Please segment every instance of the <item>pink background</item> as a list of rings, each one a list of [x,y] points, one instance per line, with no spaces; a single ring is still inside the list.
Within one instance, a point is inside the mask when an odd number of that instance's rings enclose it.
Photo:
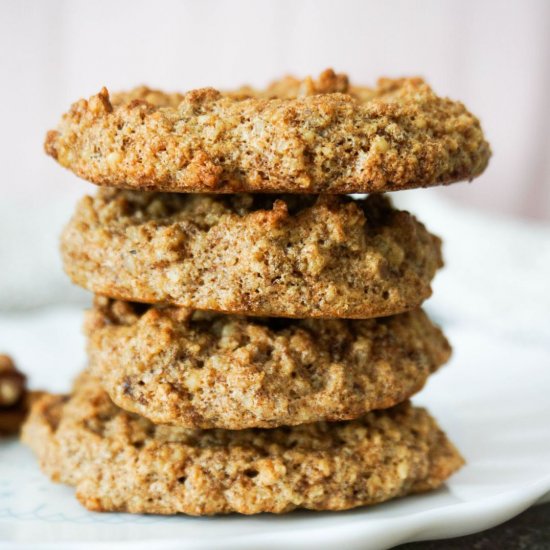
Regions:
[[[488,172],[473,186],[462,185],[443,191],[458,199],[487,208],[535,218],[550,218],[550,2],[543,0],[419,0],[362,1],[358,0],[316,1],[303,0],[161,1],[11,1],[0,3],[0,46],[3,85],[0,89],[2,116],[0,151],[2,167],[2,194],[40,195],[40,202],[56,194],[77,193],[75,181],[41,153],[43,135],[74,100],[97,92],[103,84],[115,91],[142,83],[177,91],[207,85],[230,87],[246,82],[260,86],[283,73],[315,74],[327,66],[349,73],[356,82],[372,84],[379,75],[424,75],[438,93],[462,100],[480,117],[495,152]]]

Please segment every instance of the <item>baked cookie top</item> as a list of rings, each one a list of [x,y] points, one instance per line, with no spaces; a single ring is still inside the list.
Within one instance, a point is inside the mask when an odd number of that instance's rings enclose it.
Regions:
[[[366,193],[422,187],[473,179],[484,171],[490,156],[490,149],[477,119],[461,103],[440,97],[420,78],[380,79],[375,88],[351,86],[346,76],[327,70],[316,80],[287,77],[260,91],[247,88],[225,93],[209,88],[194,90],[184,94],[168,94],[143,87],[125,93],[111,94],[104,88],[90,99],[77,101],[63,117],[57,129],[47,133],[45,151],[79,176],[97,184],[132,189],[180,192],[211,192]]]
[[[116,404],[126,410],[141,414],[154,422],[197,428],[241,429],[255,427],[271,428],[283,425],[295,425],[324,420],[341,420],[355,418],[371,410],[390,407],[405,400],[423,387],[429,375],[447,361],[450,355],[450,346],[441,332],[420,309],[392,317],[364,320],[254,318],[208,313],[175,307],[154,307],[96,297],[95,306],[87,315],[86,329],[91,370],[101,379],[102,385]]]
[[[36,403],[24,428],[23,439],[36,453],[43,469],[53,480],[76,486],[77,497],[89,509],[99,511],[125,511],[137,513],[208,515],[235,512],[246,514],[265,512],[282,513],[297,508],[321,510],[341,510],[380,502],[407,494],[435,489],[464,463],[459,454],[427,412],[406,403],[395,408],[368,414],[354,421],[335,423],[319,423],[268,430],[194,430],[154,424],[143,418],[117,408],[91,376],[85,375],[77,384],[72,396],[47,395]]]
[[[393,209],[388,199],[379,194],[356,200],[343,196],[241,194],[237,195],[165,194],[101,189],[94,198],[86,197],[80,203],[62,238],[62,251],[65,269],[74,282],[96,293],[130,301],[173,304],[200,309],[259,316],[364,318],[395,314],[418,307],[431,293],[430,283],[441,263],[441,242],[410,214]]]

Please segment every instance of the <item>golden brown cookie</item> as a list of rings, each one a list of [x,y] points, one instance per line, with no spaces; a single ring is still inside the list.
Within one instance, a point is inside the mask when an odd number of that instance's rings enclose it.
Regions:
[[[437,488],[463,464],[463,459],[426,411],[406,403],[392,409],[368,414],[357,420],[339,423],[317,423],[288,428],[239,430],[194,430],[154,424],[143,418],[123,411],[115,406],[93,378],[84,375],[77,384],[72,396],[46,395],[34,405],[23,431],[23,439],[36,453],[43,469],[53,480],[76,486],[77,497],[87,508],[97,511],[124,511],[137,513],[209,515],[236,512],[246,514],[265,512],[283,513],[298,508],[321,510],[340,510],[382,502],[396,497]]]
[[[318,81],[287,78],[260,92],[247,88],[224,94],[210,88],[191,91],[185,94],[168,94],[143,88],[111,96],[105,88],[97,95],[77,102],[63,117],[57,129],[48,133],[45,145],[46,152],[78,175],[100,185],[147,190],[186,192],[217,192],[362,193],[431,186],[473,178],[483,172],[491,155],[478,121],[461,103],[438,97],[421,78],[381,79],[375,88],[349,86],[347,77],[328,70],[321,74]]]
[[[423,387],[429,375],[438,369],[450,356],[450,346],[439,329],[419,310],[391,317],[365,320],[306,320],[251,318],[194,311],[184,308],[146,306],[97,297],[94,309],[88,313],[86,328],[91,367],[114,402],[123,409],[143,415],[152,421],[192,428],[214,428],[237,429],[258,427],[267,428],[326,420],[342,420],[355,418],[371,410],[390,407],[405,400]]]
[[[441,242],[410,214],[393,209],[388,199],[377,194],[357,201],[345,196],[160,194],[111,190],[100,190],[96,196],[83,198],[62,237],[62,252],[66,271],[74,282],[96,293],[130,301],[173,304],[197,309],[265,316],[366,318],[395,314],[418,307],[431,293],[430,282],[441,264]]]

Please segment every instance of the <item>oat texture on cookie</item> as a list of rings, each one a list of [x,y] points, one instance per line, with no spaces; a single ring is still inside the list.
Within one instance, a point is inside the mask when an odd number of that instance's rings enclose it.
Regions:
[[[381,79],[374,88],[351,86],[346,76],[327,70],[317,80],[285,78],[264,90],[244,89],[223,93],[209,87],[180,94],[168,94],[142,87],[126,93],[111,94],[105,89],[89,99],[77,101],[63,117],[58,127],[47,134],[45,148],[47,153],[79,176],[100,185],[123,188],[177,192],[217,192],[359,193],[389,191],[437,185],[472,179],[484,171],[491,152],[478,120],[461,103],[440,97],[420,78]]]
[[[123,409],[137,413],[155,422],[187,427],[236,429],[304,424],[324,420],[343,420],[357,417],[371,410],[387,408],[403,401],[421,389],[429,376],[448,360],[451,348],[442,333],[421,310],[384,318],[360,320],[259,318],[209,313],[178,307],[145,306],[98,297],[85,322],[91,370],[102,379],[103,386],[113,401]]]
[[[370,413],[348,422],[316,423],[270,430],[196,430],[156,424],[118,408],[90,375],[86,372],[77,383],[71,396],[47,395],[34,406],[23,435],[25,441],[36,453],[45,472],[55,480],[75,486],[78,498],[87,508],[97,511],[121,511],[137,513],[208,515],[229,513],[254,514],[263,512],[282,513],[298,508],[317,510],[343,510],[362,505],[370,505],[408,494],[422,492],[439,487],[464,462],[458,452],[426,411],[406,403],[391,409]]]
[[[130,301],[173,304],[199,309],[259,316],[339,318],[369,318],[395,314],[417,308],[431,293],[431,282],[438,268],[442,266],[441,241],[408,213],[394,209],[387,197],[376,195],[356,200],[345,196],[307,195],[219,195],[154,193],[102,190],[96,196],[83,198],[62,236],[62,252],[65,269],[74,282],[93,292]]]

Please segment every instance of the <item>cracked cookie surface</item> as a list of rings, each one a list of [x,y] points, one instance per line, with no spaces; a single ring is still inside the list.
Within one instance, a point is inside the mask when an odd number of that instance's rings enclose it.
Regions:
[[[464,463],[459,453],[426,411],[406,403],[388,410],[370,413],[354,421],[311,424],[267,430],[194,430],[154,424],[143,418],[123,411],[115,406],[93,377],[85,373],[77,383],[71,396],[47,395],[35,403],[23,431],[23,440],[36,452],[43,470],[54,480],[75,486],[77,496],[84,506],[94,511],[123,511],[136,513],[210,515],[234,512],[252,514],[263,512],[282,513],[298,508],[318,510],[341,510],[382,502],[392,498],[437,488]]]
[[[356,200],[343,196],[239,194],[234,195],[164,194],[101,189],[94,197],[84,197],[62,236],[62,252],[65,269],[74,282],[96,293],[129,301],[172,304],[199,309],[261,316],[342,318],[364,318],[390,315],[417,308],[431,293],[431,280],[442,263],[440,239],[431,234],[409,213],[395,210],[386,197],[379,194]]]
[[[381,79],[375,88],[351,86],[346,76],[327,70],[317,80],[286,78],[260,91],[245,87],[235,92],[221,93],[211,88],[194,90],[184,94],[168,94],[142,87],[129,92],[110,95],[106,89],[87,100],[79,100],[63,117],[57,129],[47,133],[45,148],[47,153],[79,176],[100,185],[133,189],[184,192],[217,192],[364,193],[423,187],[472,179],[484,171],[490,156],[490,150],[477,119],[461,103],[440,97],[420,78]]]
[[[250,318],[201,312],[179,307],[151,307],[96,297],[95,306],[87,315],[86,329],[91,370],[100,378],[103,387],[118,406],[146,417],[157,424],[169,424],[192,428],[240,429],[258,427],[266,428],[315,422],[353,419],[371,410],[391,407],[405,400],[423,387],[428,377],[447,361],[450,355],[450,346],[441,332],[420,309],[392,317],[365,320],[287,319]]]

